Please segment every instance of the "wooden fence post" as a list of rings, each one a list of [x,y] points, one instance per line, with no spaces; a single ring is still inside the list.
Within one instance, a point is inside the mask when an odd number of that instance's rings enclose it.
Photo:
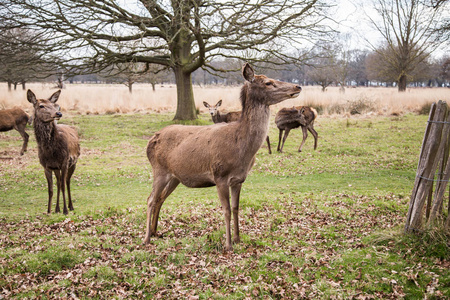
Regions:
[[[420,231],[423,223],[423,214],[426,201],[428,196],[432,194],[433,181],[437,181],[434,199],[431,196],[427,208],[427,218],[430,213],[428,221],[429,224],[435,220],[439,210],[442,210],[443,196],[446,186],[450,176],[450,164],[448,159],[449,153],[450,118],[448,116],[448,108],[446,102],[440,101],[436,105],[434,102],[431,108],[429,118],[422,145],[414,186],[411,197],[405,227],[405,232],[416,232]],[[440,166],[437,180],[434,179],[438,166]],[[450,223],[447,219],[446,223]]]

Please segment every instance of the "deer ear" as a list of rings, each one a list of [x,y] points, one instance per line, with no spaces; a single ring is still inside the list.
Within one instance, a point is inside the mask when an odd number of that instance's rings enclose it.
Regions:
[[[61,91],[62,90],[59,90],[53,94],[48,100],[53,103],[55,103],[58,99],[60,95]]]
[[[208,108],[211,106],[207,103],[208,102],[203,101],[204,106]]]
[[[27,93],[27,100],[34,105],[37,102],[35,94],[30,90],[28,90]]]
[[[242,72],[244,79],[245,79],[250,82],[253,82],[254,80],[254,71],[250,65],[249,63],[245,63],[243,67]]]
[[[216,107],[217,107],[221,106],[222,102],[222,99],[218,101],[216,105]]]

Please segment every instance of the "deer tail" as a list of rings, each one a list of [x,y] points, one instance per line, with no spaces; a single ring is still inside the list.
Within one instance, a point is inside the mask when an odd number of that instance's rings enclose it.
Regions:
[[[316,108],[315,110],[312,106],[311,109],[314,115],[313,121],[314,120],[316,119],[318,114],[316,110]]]

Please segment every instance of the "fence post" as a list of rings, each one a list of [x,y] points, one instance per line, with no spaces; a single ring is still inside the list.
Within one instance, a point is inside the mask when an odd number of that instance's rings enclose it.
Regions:
[[[440,100],[437,104],[433,104],[431,108],[427,128],[425,132],[414,185],[407,216],[405,227],[405,232],[416,232],[420,230],[422,225],[423,213],[424,208],[427,197],[430,193],[433,185],[434,177],[440,161],[442,165],[443,155],[448,152],[444,150],[444,144],[448,144],[448,140],[444,137],[445,143],[441,143],[443,136],[443,130],[445,122],[447,119],[447,104]]]

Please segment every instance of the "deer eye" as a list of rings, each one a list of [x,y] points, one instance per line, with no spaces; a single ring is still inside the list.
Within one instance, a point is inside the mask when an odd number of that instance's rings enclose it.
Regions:
[[[273,84],[273,83],[269,81],[269,82],[264,83],[267,85],[265,86],[269,86]]]
[[[39,105],[39,108],[45,108],[45,106],[43,105]]]

